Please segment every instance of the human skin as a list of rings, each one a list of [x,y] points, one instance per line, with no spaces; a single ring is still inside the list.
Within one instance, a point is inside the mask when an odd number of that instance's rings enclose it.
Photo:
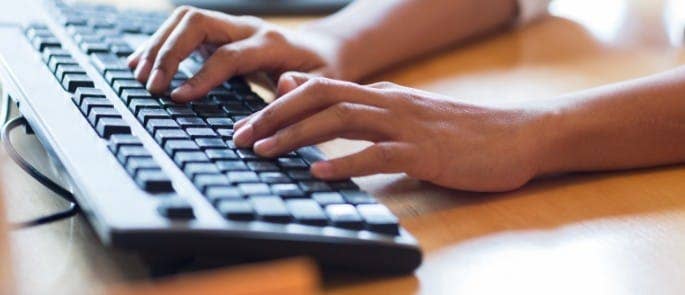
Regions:
[[[543,101],[491,104],[471,103],[389,83],[362,85],[352,82],[393,64],[507,26],[516,18],[516,6],[513,0],[463,1],[434,0],[428,1],[385,1],[363,0],[334,15],[295,31],[285,29],[252,17],[238,17],[190,8],[179,8],[147,45],[140,48],[128,59],[138,78],[153,93],[166,89],[181,60],[200,46],[211,46],[215,49],[200,72],[170,94],[176,101],[187,101],[200,97],[230,76],[263,70],[279,76],[278,99],[263,110],[235,124],[235,144],[242,147],[253,147],[258,154],[270,157],[304,146],[339,138],[367,140],[374,144],[357,153],[312,164],[312,174],[323,179],[336,179],[380,173],[404,172],[413,177],[451,188],[476,191],[504,191],[516,189],[535,177],[555,173],[623,169],[660,165],[685,161],[685,83],[685,68]]]

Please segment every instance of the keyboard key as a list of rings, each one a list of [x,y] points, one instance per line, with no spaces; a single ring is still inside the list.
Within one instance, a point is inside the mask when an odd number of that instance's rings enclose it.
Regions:
[[[36,37],[32,39],[32,44],[34,48],[41,52],[47,48],[53,48],[57,47],[57,48],[61,47],[61,42],[56,37],[52,36],[36,36]]]
[[[233,121],[229,118],[209,118],[208,117],[207,122],[213,128],[233,128]]]
[[[75,65],[58,65],[55,73],[55,77],[59,80],[58,81],[62,82],[64,81],[64,77],[68,74],[73,75],[86,75],[86,73],[84,69],[79,66]]]
[[[239,189],[233,186],[214,186],[212,187],[208,187],[205,193],[205,195],[210,203],[215,204],[220,201],[225,200],[242,200],[244,195]]]
[[[310,197],[322,206],[325,206],[335,204],[343,204],[346,202],[345,201],[340,193],[336,192],[323,192],[319,193],[313,193]]]
[[[325,211],[334,226],[345,228],[357,229],[361,229],[363,226],[363,222],[361,216],[357,212],[354,206],[347,204],[337,204],[333,205],[329,205],[325,207]]]
[[[216,132],[221,138],[226,139],[232,139],[232,138],[234,134],[234,130],[232,129],[230,129],[220,128],[216,130]]]
[[[287,175],[281,172],[263,172],[258,174],[262,182],[269,184],[282,183],[291,183],[292,181]]]
[[[378,202],[371,196],[365,192],[356,190],[342,190],[340,192],[348,203],[356,205],[363,204],[373,204]]]
[[[148,121],[152,119],[169,119],[170,117],[166,112],[166,111],[162,109],[144,108],[139,110],[136,114],[137,117],[140,122],[146,125]]]
[[[124,89],[120,95],[120,97],[127,105],[134,99],[143,99],[152,98],[152,96],[147,90],[143,89]]]
[[[261,183],[240,183],[242,184],[238,184],[238,188],[246,195],[254,196],[255,195],[270,195],[271,193],[269,186],[265,184]]]
[[[184,173],[191,179],[198,174],[220,174],[219,170],[214,164],[210,163],[189,163],[184,166]]]
[[[180,139],[178,140],[190,139],[190,138],[183,130],[179,129],[162,129],[158,130],[154,133],[155,139],[160,145],[164,145],[165,144],[167,140]]]
[[[252,205],[249,201],[243,200],[220,200],[216,205],[217,210],[220,214],[229,219],[236,220],[251,220],[255,218],[255,211]]]
[[[121,96],[123,95],[123,91],[127,89],[143,89],[144,91],[144,85],[143,85],[139,82],[135,80],[115,80],[112,85],[112,87],[117,94]]]
[[[174,198],[176,199],[172,199],[164,200],[159,204],[157,208],[159,213],[163,216],[174,219],[190,219],[194,218],[194,214],[192,206],[186,201],[182,199]]]
[[[66,57],[70,58],[71,54],[67,51],[65,49],[54,47],[49,47],[44,49],[42,54],[42,58],[45,64],[49,64],[49,62],[52,57]]]
[[[129,159],[125,166],[127,171],[131,175],[136,175],[139,170],[144,169],[148,169],[157,170],[161,169],[160,167],[154,159],[150,157],[134,157]]]
[[[157,100],[156,100],[149,98],[137,98],[135,99],[131,99],[129,102],[129,109],[135,113],[137,113],[140,109],[147,108],[161,108],[160,105]]]
[[[196,187],[202,191],[204,191],[207,187],[212,186],[222,186],[229,185],[229,182],[226,176],[220,174],[208,175],[200,174],[195,177],[193,181]]]
[[[93,54],[108,53],[109,51],[109,44],[104,42],[82,42],[79,47],[84,53],[89,54]]]
[[[227,173],[228,180],[232,183],[254,183],[259,182],[259,179],[256,173],[252,172],[242,171],[233,171]]]
[[[311,174],[309,170],[293,170],[291,171],[287,171],[288,176],[295,180],[310,180],[314,179],[313,175]]]
[[[247,163],[248,169],[249,169],[256,172],[279,171],[280,170],[276,165],[271,162],[263,161],[248,161]]]
[[[366,224],[366,228],[371,231],[385,233],[395,235],[399,234],[399,227],[398,220],[385,206],[378,204],[368,204],[366,205],[361,205],[357,206],[357,210],[364,220]]]
[[[124,146],[143,146],[139,139],[135,136],[130,134],[114,134],[110,136],[109,143],[110,150],[114,153],[118,153],[119,149]]]
[[[241,159],[246,160],[253,160],[261,158],[252,151],[253,150],[243,149],[238,149],[237,152],[238,155]]]
[[[182,117],[195,117],[196,113],[191,109],[187,107],[170,107],[166,109],[170,116],[175,119]]]
[[[227,146],[224,142],[224,141],[219,138],[199,138],[195,139],[196,144],[202,149],[216,149],[227,148]]]
[[[346,180],[344,181],[340,181],[328,182],[328,185],[334,190],[360,190],[359,186],[350,180]]]
[[[174,120],[170,119],[152,119],[147,122],[146,127],[146,128],[150,134],[155,134],[156,131],[163,129],[178,129],[180,130],[178,125]]]
[[[209,161],[204,153],[196,151],[179,151],[174,156],[174,161],[179,167],[183,168],[186,164],[193,163],[208,163]]]
[[[98,53],[91,54],[91,61],[94,66],[100,74],[104,75],[110,71],[130,71],[129,67],[117,56],[113,54],[109,53],[109,46],[105,43],[90,43],[89,48],[84,49],[83,45],[88,43],[81,44],[83,50],[90,49],[93,51],[97,51]],[[89,54],[94,52],[86,52]]]
[[[88,120],[91,124],[93,126],[97,126],[97,124],[101,118],[121,118],[120,114],[117,110],[112,107],[95,107],[90,109],[90,111],[88,115]]]
[[[229,149],[206,149],[205,152],[209,159],[213,161],[226,160],[233,160],[238,159],[238,158],[237,154],[233,151]]]
[[[94,88],[94,83],[87,75],[81,74],[65,74],[63,79],[62,84],[65,90],[69,92],[75,92],[77,88],[81,87]]]
[[[121,146],[118,150],[116,156],[120,163],[125,166],[128,165],[128,161],[134,158],[150,158],[151,156],[147,150],[141,145],[136,146],[132,146],[126,145],[128,146]]]
[[[257,197],[253,197],[249,198],[250,201],[257,215],[261,219],[265,221],[278,222],[286,222],[291,221],[292,217],[284,203],[279,197],[275,196],[261,196]]]
[[[132,71],[127,69],[128,70],[108,70],[106,74],[105,75],[105,79],[108,81],[109,85],[113,85],[114,81],[117,80],[136,80]]]
[[[297,158],[280,158],[276,161],[278,161],[278,165],[284,168],[289,169],[294,169],[298,168],[300,169],[304,169],[308,168],[308,166],[304,161],[304,160]]]
[[[96,130],[99,135],[104,138],[108,138],[114,134],[131,134],[130,126],[125,121],[120,118],[101,118],[96,126]]]
[[[196,138],[217,138],[218,140],[218,135],[215,131],[210,128],[206,127],[195,127],[191,128],[186,128],[185,130],[191,138],[195,139]],[[222,145],[225,146],[225,145],[222,140]]]
[[[291,183],[287,184],[271,184],[271,191],[274,195],[278,195],[282,197],[287,199],[292,198],[298,198],[305,197],[304,193],[296,184]]]
[[[82,102],[85,98],[105,98],[105,97],[104,93],[100,90],[96,88],[89,88],[81,87],[76,90],[74,97],[73,95],[73,97],[75,104],[80,107]]]
[[[80,105],[80,109],[83,114],[87,116],[92,108],[99,107],[113,107],[112,103],[106,98],[102,97],[87,97],[82,100]]]
[[[172,155],[177,152],[180,151],[198,151],[200,150],[198,146],[193,141],[189,140],[170,140],[165,143],[164,148],[167,153],[167,154]]]
[[[195,127],[203,127],[207,126],[205,122],[201,118],[195,117],[178,117],[180,118],[176,118],[177,123],[184,128]]]
[[[300,181],[299,184],[300,188],[306,193],[308,194],[318,192],[322,192],[331,191],[331,189],[325,182],[319,181]]]
[[[286,205],[290,212],[293,216],[297,222],[305,224],[324,225],[328,223],[328,219],[325,213],[316,201],[305,199],[286,200]]]
[[[126,57],[130,55],[134,52],[134,49],[129,46],[130,45],[120,44],[114,44],[116,45],[111,45],[110,50],[111,52],[119,57]]]
[[[57,72],[57,67],[60,65],[71,65],[78,66],[77,62],[72,58],[70,57],[61,56],[57,56],[52,58],[51,58],[48,64],[49,69],[50,69],[53,74]]]
[[[248,170],[247,167],[244,162],[237,160],[220,160],[222,161],[217,161],[215,162],[218,168],[223,172],[240,171],[244,171]]]

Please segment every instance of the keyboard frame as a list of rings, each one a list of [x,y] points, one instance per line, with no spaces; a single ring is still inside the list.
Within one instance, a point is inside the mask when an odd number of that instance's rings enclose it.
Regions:
[[[5,12],[0,23],[0,40],[14,40],[15,46],[0,46],[0,79],[3,85],[3,91],[18,103],[19,110],[29,123],[68,187],[74,194],[86,217],[103,243],[112,247],[173,256],[186,255],[226,255],[227,251],[263,258],[297,255],[312,255],[323,264],[384,272],[409,272],[420,264],[422,256],[416,240],[402,227],[398,236],[383,235],[367,231],[347,230],[330,226],[322,227],[294,224],[278,224],[258,221],[244,222],[226,220],[206,200],[131,113],[93,66],[88,56],[81,52],[63,27],[55,22],[45,9],[46,4],[38,0],[4,3]],[[41,59],[40,52],[36,51],[24,36],[24,27],[33,22],[45,23],[93,80],[96,87],[102,90],[152,155],[172,180],[176,191],[193,205],[196,218],[189,221],[170,220],[157,214],[156,208],[162,196],[149,194],[139,188],[108,149],[106,140],[99,137],[73,103],[70,94],[65,91]],[[316,148],[308,147],[302,150],[321,156]]]

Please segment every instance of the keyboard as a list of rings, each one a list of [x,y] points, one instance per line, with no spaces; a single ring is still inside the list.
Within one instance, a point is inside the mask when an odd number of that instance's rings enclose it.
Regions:
[[[212,90],[204,98],[185,104],[174,102],[169,97],[152,95],[134,78],[124,59],[166,19],[167,13],[117,9],[113,6],[29,0],[21,3],[2,4],[5,11],[0,27],[0,40],[9,46],[0,46],[0,75],[4,88],[15,101],[73,192],[87,219],[104,245],[148,255],[167,257],[195,257],[260,259],[293,256],[309,256],[326,266],[378,272],[410,272],[420,264],[422,255],[416,240],[403,228],[390,210],[350,180],[327,182],[316,179],[309,173],[309,165],[324,158],[316,147],[307,147],[273,158],[262,158],[249,149],[236,148],[232,140],[234,122],[265,107],[265,102],[242,77],[234,77]],[[179,86],[196,72],[203,63],[202,55],[193,54],[182,63],[171,84],[171,88]]]
[[[312,14],[333,13],[353,1],[350,0],[171,0],[176,5],[191,5],[196,7],[223,11],[234,14],[255,14],[259,15],[266,14]]]

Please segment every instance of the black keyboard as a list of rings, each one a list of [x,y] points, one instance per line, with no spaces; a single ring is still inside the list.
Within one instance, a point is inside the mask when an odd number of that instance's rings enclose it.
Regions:
[[[133,52],[130,36],[150,36],[167,16],[161,12],[120,11],[113,7],[101,5],[67,4],[60,1],[48,1],[46,5],[52,13],[52,20],[71,40],[61,40],[46,23],[33,23],[24,29],[26,37],[63,90],[71,94],[73,105],[101,139],[135,184],[153,198],[158,198],[156,213],[177,225],[203,218],[202,213],[176,189],[181,185],[171,178],[155,153],[162,150],[212,207],[227,221],[226,230],[211,237],[213,241],[222,238],[241,246],[247,255],[266,256],[310,255],[325,263],[358,268],[403,271],[414,269],[420,262],[421,254],[413,239],[400,226],[396,217],[384,206],[350,180],[327,182],[316,179],[309,172],[310,165],[322,157],[313,147],[305,148],[273,158],[262,158],[249,149],[236,148],[232,140],[234,122],[264,108],[266,104],[241,77],[232,78],[209,92],[204,98],[185,104],[174,102],[169,97],[152,95],[134,78],[124,59]],[[192,70],[182,70],[175,75],[171,84],[172,88],[182,84],[192,75]],[[193,239],[191,235],[177,236],[192,248],[212,247]],[[186,62],[190,67],[200,65],[204,58],[194,53]],[[151,137],[160,149],[152,149],[142,141],[142,137]],[[310,234],[290,234],[288,227],[306,229]],[[132,124],[140,124],[148,134],[132,132]],[[243,235],[251,231],[268,234],[257,239]],[[111,239],[127,248],[138,248],[127,244],[125,234],[123,240]],[[87,56],[90,66],[80,62],[74,55]],[[123,112],[129,112],[137,121],[126,120]],[[67,48],[62,42],[73,42],[74,46]],[[106,82],[110,89],[96,87]],[[152,236],[146,245],[156,245]],[[113,92],[120,102],[112,101]],[[214,241],[215,245],[225,245],[220,241]],[[239,224],[239,229],[230,227]]]

